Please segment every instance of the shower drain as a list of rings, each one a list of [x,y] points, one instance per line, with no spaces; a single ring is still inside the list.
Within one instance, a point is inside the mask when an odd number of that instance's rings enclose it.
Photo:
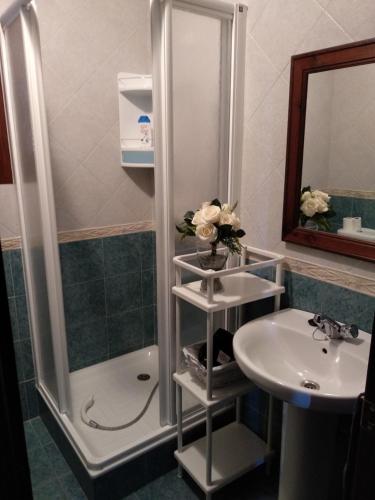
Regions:
[[[142,373],[137,376],[138,381],[139,380],[142,381],[146,381],[150,379],[152,377],[148,374],[146,373]]]
[[[314,390],[318,390],[320,389],[320,385],[316,382],[311,380],[305,380],[301,382],[301,386],[306,388],[309,389]]]

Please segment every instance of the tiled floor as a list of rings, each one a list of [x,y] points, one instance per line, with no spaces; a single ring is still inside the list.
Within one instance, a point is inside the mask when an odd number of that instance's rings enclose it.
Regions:
[[[82,500],[87,499],[78,483],[40,418],[35,418],[25,423],[25,429],[33,490],[34,500]],[[175,469],[145,486],[123,500],[200,500],[204,497],[198,488],[188,479],[178,479]],[[214,500],[276,500],[276,479],[267,479],[262,469],[250,474],[245,478],[230,485],[215,495]]]
[[[27,446],[33,491],[34,500],[80,500],[86,498],[74,476],[40,418],[38,417],[27,421],[24,425],[25,429]]]

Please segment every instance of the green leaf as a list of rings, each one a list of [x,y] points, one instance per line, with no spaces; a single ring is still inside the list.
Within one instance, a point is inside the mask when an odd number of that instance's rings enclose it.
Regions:
[[[241,238],[246,235],[246,232],[242,229],[240,229],[236,231],[236,234],[237,238]]]
[[[232,237],[232,225],[225,224],[218,227],[218,237],[219,239],[228,238]]]
[[[311,191],[311,186],[305,186],[307,187],[303,187],[301,193],[302,194],[308,191],[312,192]]]
[[[238,202],[237,200],[231,208],[232,213],[237,207],[238,206]]]
[[[336,214],[336,212],[332,209],[331,208],[326,212],[325,211],[324,216],[327,218],[331,218],[335,216]]]
[[[215,199],[211,201],[211,205],[218,206],[221,210],[222,206],[221,203],[216,197]]]
[[[189,211],[187,212],[186,212],[184,216],[184,221],[186,222],[190,222],[190,224],[195,214],[193,211]]]
[[[329,231],[330,227],[331,227],[329,222],[326,218],[325,214],[316,214],[310,219],[316,222],[320,230]]]
[[[180,223],[182,224],[176,225],[176,227],[177,231],[183,235],[182,238],[186,237],[187,236],[195,236],[195,226],[185,223]]]
[[[300,221],[302,226],[306,226],[305,225],[309,218],[302,212],[300,212]]]

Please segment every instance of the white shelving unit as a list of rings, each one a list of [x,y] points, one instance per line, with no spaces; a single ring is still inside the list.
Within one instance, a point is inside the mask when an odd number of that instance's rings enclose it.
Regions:
[[[253,385],[249,380],[243,379],[217,389],[212,389],[214,313],[268,297],[275,297],[274,309],[278,310],[280,306],[280,296],[285,290],[282,284],[282,266],[283,256],[245,245],[239,265],[219,271],[204,271],[192,263],[197,257],[195,253],[175,257],[176,285],[171,289],[176,298],[176,372],[173,376],[176,386],[177,424],[178,432],[178,448],[175,454],[181,474],[181,467],[186,470],[206,494],[207,499],[211,498],[212,493],[252,469],[265,462],[271,453],[271,436],[272,398],[270,402],[267,443],[265,442],[240,422],[240,397],[250,391]],[[207,346],[207,373],[206,388],[183,366],[181,346],[180,304],[182,299],[206,312],[207,316],[206,332]],[[182,392],[183,388],[193,395],[206,410],[206,436],[188,445],[183,445]],[[236,400],[236,421],[214,432],[212,430],[212,419],[214,412],[224,404]],[[276,268],[275,281],[269,281],[249,273],[257,270],[272,267]],[[182,270],[198,275],[201,279],[186,284],[182,283]],[[221,278],[224,290],[214,294],[214,278]],[[207,292],[200,292],[200,285],[203,278],[207,278]]]
[[[131,167],[154,168],[154,150],[152,136],[150,144],[144,144],[141,139],[138,120],[142,116],[147,116],[150,121],[151,128],[153,128],[152,82],[152,76],[127,73],[118,73],[119,103],[120,134],[121,154],[121,165],[124,167]]]

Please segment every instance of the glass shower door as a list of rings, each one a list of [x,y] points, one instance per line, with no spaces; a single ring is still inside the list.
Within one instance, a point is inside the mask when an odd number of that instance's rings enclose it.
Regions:
[[[176,254],[195,251],[196,243],[192,238],[181,242],[176,232],[175,224],[182,221],[185,211],[198,209],[202,202],[218,198],[225,202],[233,203],[238,199],[242,151],[243,79],[246,15],[246,8],[239,4],[235,5],[214,0],[151,0],[155,107],[155,140],[156,162],[155,175],[156,199],[158,283],[158,325],[159,329],[161,400],[161,423],[171,423],[175,421],[174,387],[171,376],[175,368],[175,300],[170,291],[175,281],[173,258]],[[205,319],[199,311],[184,304],[182,312],[183,344],[189,344],[201,338]]]
[[[43,88],[40,61],[40,47],[37,18],[34,4],[32,3],[12,15],[9,21],[2,19],[1,42],[1,51],[3,75],[6,96],[12,158],[17,190],[21,226],[23,257],[34,355],[38,388],[52,406],[60,412],[70,413],[70,390],[64,314],[54,201],[50,163],[49,145],[43,96]]]
[[[231,24],[229,20],[212,16],[212,12],[189,11],[185,8],[178,8],[178,4],[173,10],[172,22],[173,72],[173,130],[174,218],[175,224],[180,223],[187,211],[199,209],[203,201],[209,201],[218,198],[225,203],[228,199],[229,158],[230,88]],[[188,345],[203,340],[206,330],[206,315],[197,308],[181,300],[181,328],[183,345]],[[176,231],[175,236],[175,254],[196,252],[196,238],[186,238],[182,240]],[[194,274],[192,280],[198,279]]]

